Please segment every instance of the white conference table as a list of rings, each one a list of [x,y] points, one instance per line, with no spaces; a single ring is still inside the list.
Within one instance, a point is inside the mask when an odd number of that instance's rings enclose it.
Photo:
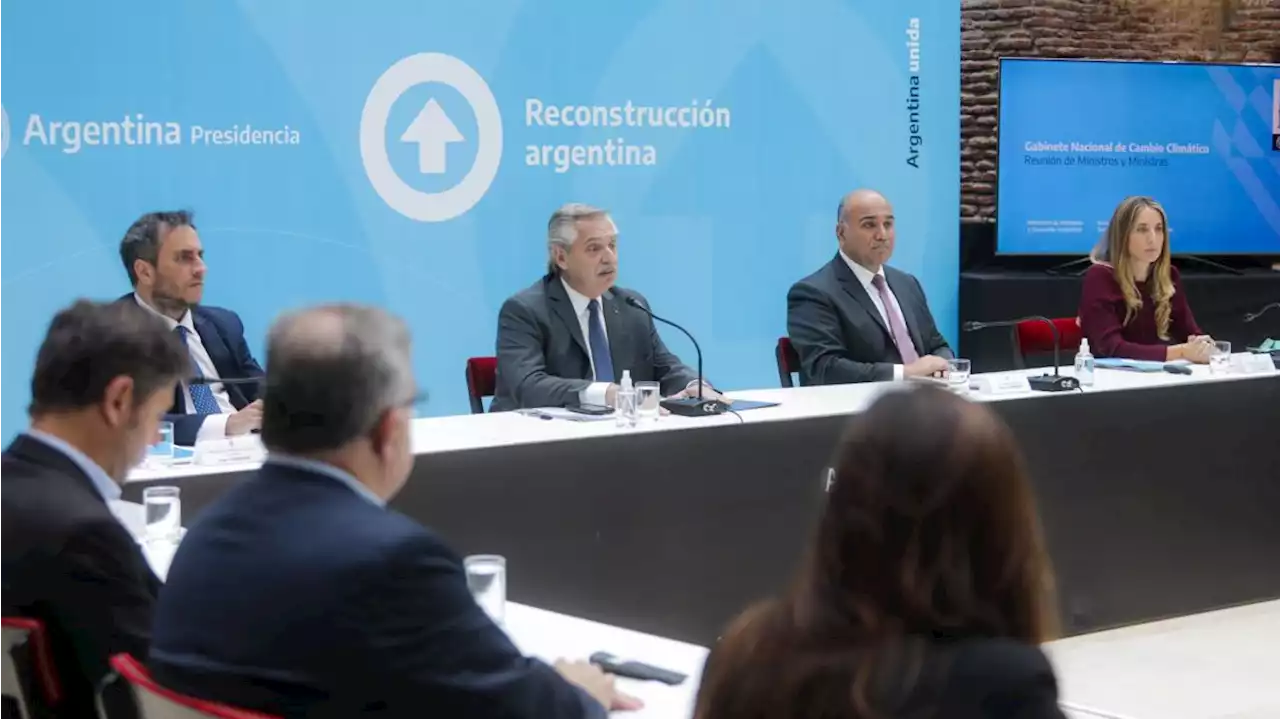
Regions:
[[[606,651],[621,658],[633,659],[686,674],[687,678],[682,684],[672,686],[661,683],[618,678],[619,689],[645,701],[645,707],[637,712],[615,713],[620,717],[635,717],[639,719],[687,719],[692,716],[701,673],[709,650],[702,647],[513,603],[507,603],[504,627],[515,644],[525,653],[550,663],[559,658],[585,659],[595,652]]]
[[[749,410],[741,413],[691,418],[670,415],[632,427],[619,427],[613,419],[590,421],[547,420],[512,412],[416,418],[413,425],[413,450],[415,455],[617,435],[628,433],[673,431],[724,424],[777,422],[854,413],[864,410],[883,393],[903,386],[902,381],[825,386],[747,390],[728,393],[731,398],[776,402],[777,406]],[[1275,369],[1265,374],[1211,375],[1207,366],[1196,365],[1189,376],[1162,372],[1149,373],[1127,370],[1097,369],[1095,385],[1082,390],[1086,393],[1129,391],[1192,384],[1239,381],[1275,374]],[[131,473],[128,481],[153,481],[250,470],[259,462],[234,462],[222,464],[180,464],[159,468],[143,466]],[[1068,393],[1025,392],[1014,394],[990,394],[972,390],[968,396],[976,402],[1022,401],[1052,401]],[[979,374],[974,377],[998,378],[1007,375],[1035,376],[1046,372],[1043,368],[1023,371]],[[1073,368],[1065,367],[1060,373],[1071,374]]]
[[[1072,716],[1129,719],[1280,719],[1280,601],[1271,601],[1073,637],[1049,643],[1045,648],[1057,672],[1062,705]]]

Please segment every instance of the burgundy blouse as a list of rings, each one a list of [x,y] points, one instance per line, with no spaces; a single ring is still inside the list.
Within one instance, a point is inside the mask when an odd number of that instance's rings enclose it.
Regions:
[[[1203,334],[1197,325],[1185,297],[1178,270],[1170,267],[1174,291],[1171,301],[1171,317],[1168,341],[1158,338],[1155,317],[1155,304],[1150,295],[1149,281],[1138,286],[1143,305],[1125,325],[1126,307],[1124,297],[1111,267],[1095,263],[1085,275],[1079,309],[1081,328],[1095,357],[1116,357],[1140,360],[1165,361],[1168,345],[1185,343],[1189,336]]]

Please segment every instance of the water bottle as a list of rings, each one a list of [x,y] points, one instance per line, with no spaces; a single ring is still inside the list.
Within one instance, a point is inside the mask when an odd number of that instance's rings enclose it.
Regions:
[[[633,381],[629,370],[624,370],[621,382],[616,395],[615,415],[618,427],[636,426],[638,419],[637,415],[636,394]]]
[[[1094,380],[1095,358],[1090,352],[1087,339],[1082,339],[1074,364],[1074,375],[1081,386],[1094,386]]]

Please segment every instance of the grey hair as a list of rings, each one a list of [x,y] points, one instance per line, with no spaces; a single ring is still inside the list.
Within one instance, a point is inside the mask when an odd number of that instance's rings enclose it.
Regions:
[[[338,449],[370,431],[386,411],[411,404],[416,394],[411,361],[411,336],[403,320],[379,308],[350,304],[334,304],[310,308],[284,315],[273,324],[268,337],[266,380],[261,435],[264,445],[270,450],[299,454]]]
[[[579,220],[609,215],[607,210],[582,203],[568,203],[555,210],[548,223],[547,239],[548,245],[548,273],[557,276],[560,271],[556,262],[555,247],[561,247],[568,253],[577,238],[578,231],[576,225]]]

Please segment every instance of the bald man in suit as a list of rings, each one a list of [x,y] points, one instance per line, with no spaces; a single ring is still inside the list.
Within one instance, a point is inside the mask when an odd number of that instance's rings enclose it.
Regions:
[[[839,204],[836,231],[839,248],[836,256],[821,269],[793,285],[788,294],[788,335],[801,360],[801,384],[817,385],[885,381],[944,374],[954,354],[934,323],[922,286],[914,276],[887,266],[897,240],[893,207],[879,192],[859,189],[845,196]]]

